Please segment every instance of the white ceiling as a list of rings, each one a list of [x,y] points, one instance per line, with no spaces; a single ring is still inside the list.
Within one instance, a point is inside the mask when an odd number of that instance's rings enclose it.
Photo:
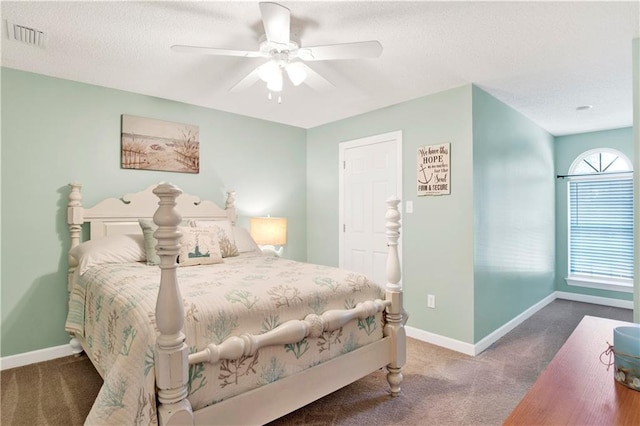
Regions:
[[[309,128],[459,86],[473,83],[525,115],[554,135],[632,126],[632,39],[640,36],[640,6],[638,0],[625,2],[530,1],[526,2],[391,1],[365,2],[333,1],[279,2],[291,10],[292,33],[297,33],[303,47],[378,39],[384,48],[381,58],[307,63],[337,86],[335,90],[319,93],[304,85],[297,87],[285,84],[282,104],[267,100],[267,92],[262,81],[238,94],[227,90],[265,59],[195,55],[172,52],[169,46],[177,44],[256,50],[263,31],[258,2],[181,1],[113,2],[2,2],[2,66],[213,108],[305,128]],[[46,32],[46,47],[40,48],[7,39],[6,20]],[[575,111],[580,105],[594,105],[590,111]]]

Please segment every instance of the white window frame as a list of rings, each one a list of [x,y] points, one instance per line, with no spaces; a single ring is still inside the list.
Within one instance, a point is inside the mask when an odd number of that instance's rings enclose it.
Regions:
[[[577,273],[571,273],[571,233],[570,182],[580,180],[590,180],[621,179],[619,174],[610,173],[612,176],[605,176],[609,173],[598,173],[576,176],[571,176],[584,158],[594,153],[603,152],[614,154],[626,163],[629,171],[633,171],[633,167],[631,161],[622,153],[616,150],[608,148],[597,148],[585,152],[581,154],[574,160],[569,169],[569,175],[567,181],[567,276],[565,280],[568,285],[582,287],[621,292],[633,293],[634,280],[626,278],[607,277],[600,275]],[[629,173],[628,179],[633,179],[632,173]]]

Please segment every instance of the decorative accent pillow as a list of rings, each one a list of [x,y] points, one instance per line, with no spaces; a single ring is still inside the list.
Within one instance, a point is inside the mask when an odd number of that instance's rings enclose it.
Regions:
[[[160,259],[156,251],[155,247],[158,241],[153,237],[153,233],[157,230],[158,226],[150,219],[139,219],[138,221],[141,227],[143,233],[144,239],[144,244],[146,255],[146,260],[148,265],[159,265]]]
[[[140,262],[146,260],[143,236],[134,234],[121,234],[96,238],[82,243],[70,250],[69,254],[78,261],[79,274],[83,275],[90,268],[97,265],[111,263],[121,263]]]
[[[223,262],[217,235],[216,230],[212,228],[194,227],[179,227],[180,231],[183,235],[180,242],[180,252],[178,258],[178,264],[181,266],[187,266],[219,263]]]
[[[239,252],[236,244],[231,222],[227,220],[213,221],[206,221],[192,220],[189,225],[193,227],[216,228],[220,248],[223,258],[228,257],[233,257],[238,256]]]
[[[237,226],[233,226],[233,231],[236,245],[239,253],[253,252],[257,252],[261,253],[261,249],[252,237],[247,229]]]

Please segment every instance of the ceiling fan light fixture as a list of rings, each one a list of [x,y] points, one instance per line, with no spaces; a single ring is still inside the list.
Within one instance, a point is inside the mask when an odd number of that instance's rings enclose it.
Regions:
[[[304,82],[307,76],[307,74],[304,68],[304,65],[298,62],[290,63],[286,65],[285,69],[289,78],[295,87]]]
[[[281,70],[279,65],[275,61],[271,60],[264,64],[259,67],[258,74],[260,79],[268,83],[279,75],[281,76]]]
[[[281,92],[283,88],[283,77],[281,72],[279,71],[270,78],[271,79],[267,81],[267,88],[269,91],[276,92]]]

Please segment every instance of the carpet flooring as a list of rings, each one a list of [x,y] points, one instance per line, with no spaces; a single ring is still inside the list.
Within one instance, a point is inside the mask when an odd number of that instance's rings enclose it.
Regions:
[[[632,310],[561,300],[556,300],[532,316],[478,356],[472,357],[412,339],[408,339],[408,359],[405,368],[401,395],[395,399],[388,395],[384,371],[377,371],[364,378],[271,423],[270,426],[296,425],[499,425],[507,417],[584,316],[589,315],[632,322]],[[1,372],[1,425],[78,425],[82,424],[102,384],[101,379],[86,356],[67,357]]]

